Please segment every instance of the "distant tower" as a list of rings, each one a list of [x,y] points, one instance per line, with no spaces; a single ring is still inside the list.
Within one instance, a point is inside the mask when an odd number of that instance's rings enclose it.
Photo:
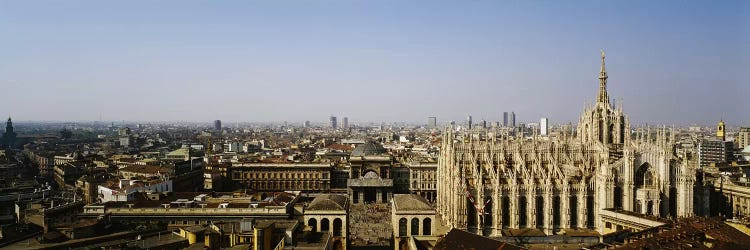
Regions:
[[[503,127],[507,127],[508,125],[508,121],[509,117],[508,116],[508,112],[503,112]]]
[[[473,122],[472,120],[472,116],[468,116],[467,119],[467,124],[468,128],[467,126],[468,129],[472,129]]]
[[[342,122],[342,124],[344,129],[348,129],[349,127],[348,117],[343,117]]]
[[[222,127],[221,120],[215,120],[214,123],[214,130],[219,131],[223,130],[222,129]]]
[[[720,139],[721,141],[725,141],[725,124],[722,119],[718,124],[717,126],[717,130],[716,134],[719,140]]]
[[[508,123],[509,121],[509,126],[512,127],[516,127],[516,116],[514,112],[511,112],[510,115],[509,119]]]
[[[482,128],[485,129],[487,128],[487,124],[486,120],[482,120],[481,123]]]
[[[9,117],[6,123],[6,126],[5,131],[2,138],[2,142],[4,142],[8,145],[12,145],[15,141],[16,137],[16,132],[15,134],[14,129],[11,118]]]
[[[311,125],[310,121],[305,121],[304,123],[304,127],[306,127],[307,128],[311,126]]]
[[[544,117],[543,116],[540,120],[540,135],[544,136],[548,135],[549,131],[548,132],[549,126],[548,122],[549,124],[548,118]]]
[[[427,126],[429,128],[433,128],[437,127],[436,117],[428,117]]]
[[[337,129],[338,127],[337,121],[337,117],[336,117],[332,115],[330,117],[330,127],[333,129]]]

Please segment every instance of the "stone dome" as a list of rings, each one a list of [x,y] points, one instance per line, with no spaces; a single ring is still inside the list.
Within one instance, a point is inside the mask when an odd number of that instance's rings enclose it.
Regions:
[[[358,146],[352,151],[351,156],[352,157],[370,156],[386,154],[387,152],[385,148],[381,145],[373,142],[368,142]]]

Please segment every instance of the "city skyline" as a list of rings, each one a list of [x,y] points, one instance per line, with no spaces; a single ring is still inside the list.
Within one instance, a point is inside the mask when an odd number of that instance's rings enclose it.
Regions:
[[[439,124],[464,120],[469,114],[478,120],[501,121],[503,111],[516,111],[518,121],[534,121],[547,116],[553,125],[575,121],[581,111],[581,99],[593,103],[597,84],[599,49],[606,50],[611,97],[622,101],[634,124],[711,125],[722,118],[731,126],[747,125],[750,115],[740,109],[750,104],[740,95],[749,91],[741,76],[748,67],[748,26],[746,2],[686,3],[684,7],[669,3],[640,2],[652,8],[640,8],[638,3],[605,3],[562,5],[472,3],[455,6],[442,2],[424,10],[411,3],[374,4],[370,3],[328,4],[300,3],[297,10],[277,3],[222,3],[208,7],[192,1],[178,6],[168,3],[120,5],[85,2],[70,4],[21,4],[5,2],[0,9],[0,32],[8,38],[1,41],[0,86],[10,94],[0,101],[0,115],[19,121],[59,120],[158,121],[209,121],[216,120],[256,122],[310,121],[323,122],[330,114],[349,117],[351,123],[385,121],[422,122],[429,116],[436,116]]]

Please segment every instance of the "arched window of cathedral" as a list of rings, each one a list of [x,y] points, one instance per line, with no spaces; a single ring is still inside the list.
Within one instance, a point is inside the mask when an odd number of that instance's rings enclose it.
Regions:
[[[527,200],[525,196],[520,196],[519,199],[518,209],[519,221],[519,228],[526,228],[528,227],[527,220]]]
[[[614,137],[613,137],[615,133],[614,130],[614,124],[610,124],[608,131],[608,141],[609,143],[613,143],[615,142]]]
[[[641,165],[636,173],[636,187],[652,187],[655,183],[654,184],[653,170],[649,163],[645,163]]]
[[[544,216],[546,212],[545,210],[544,212],[544,198],[541,196],[537,196],[536,199],[536,227],[539,228],[544,228]]]
[[[577,228],[578,226],[578,200],[576,195],[572,195],[569,199],[569,216],[570,228]]]
[[[560,211],[561,205],[560,200],[560,196],[555,196],[554,195],[552,204],[553,214],[553,225],[555,228],[559,228],[561,227],[560,222],[561,222],[560,215]]]
[[[648,171],[644,173],[644,186],[649,187],[653,187],[655,183],[654,184],[654,180],[652,171]]]
[[[502,212],[501,210],[502,216],[502,224],[503,228],[506,228],[510,226],[510,200],[508,196],[503,196],[502,199]]]
[[[603,139],[604,131],[604,124],[600,119],[599,122],[598,138],[600,142],[604,143],[604,137]]]
[[[619,129],[620,135],[620,143],[624,143],[625,133],[625,124],[624,119],[621,118],[620,125],[620,131]]]
[[[585,129],[582,131],[583,133],[584,140],[587,141],[589,140],[589,126],[587,123],[585,126]]]

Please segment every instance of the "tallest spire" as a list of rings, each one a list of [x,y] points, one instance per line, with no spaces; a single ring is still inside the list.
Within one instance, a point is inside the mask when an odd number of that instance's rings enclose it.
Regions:
[[[598,96],[597,101],[599,103],[607,103],[608,101],[608,97],[606,89],[607,77],[606,69],[605,64],[605,54],[603,50],[601,50],[601,68],[599,78],[598,76],[600,83],[600,87]]]

